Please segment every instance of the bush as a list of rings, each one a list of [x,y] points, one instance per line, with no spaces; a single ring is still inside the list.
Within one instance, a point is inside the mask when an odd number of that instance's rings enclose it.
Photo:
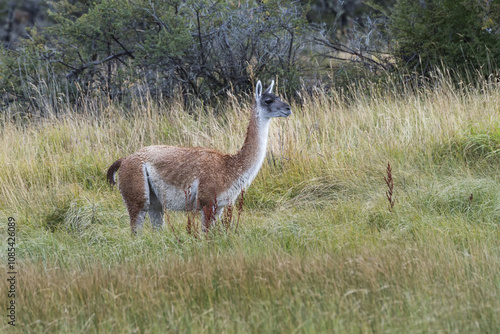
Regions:
[[[437,67],[447,67],[462,73],[471,69],[477,70],[486,75],[492,73],[500,63],[500,1],[460,0],[398,0],[391,12],[389,18],[390,32],[395,41],[394,52],[402,68],[418,72],[425,75]]]
[[[186,102],[193,99],[209,102],[222,96],[229,90],[236,92],[249,91],[253,85],[253,77],[263,80],[279,77],[281,87],[287,87],[291,91],[298,88],[298,77],[303,63],[297,59],[303,44],[302,36],[307,27],[305,17],[306,8],[295,1],[290,2],[281,0],[228,2],[182,0],[162,1],[138,0],[123,1],[117,0],[55,0],[50,2],[50,16],[55,23],[36,38],[26,40],[18,51],[1,54],[0,63],[0,80],[10,80],[13,84],[4,86],[3,95],[16,94],[20,96],[19,87],[24,87],[21,81],[30,81],[34,85],[52,80],[68,82],[64,90],[91,93],[104,93],[112,98],[124,96],[135,90],[147,88],[151,93],[169,97],[181,94]],[[19,61],[21,57],[24,62],[38,65],[28,71],[22,70]],[[47,78],[48,71],[53,75]]]

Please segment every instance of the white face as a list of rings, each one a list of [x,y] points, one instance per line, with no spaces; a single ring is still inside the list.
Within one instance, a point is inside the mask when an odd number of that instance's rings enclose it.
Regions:
[[[262,94],[262,85],[259,80],[256,86],[256,101],[257,107],[259,111],[259,117],[266,119],[277,117],[288,117],[291,113],[291,109],[289,105],[281,100],[278,96],[272,94],[272,90],[274,85],[274,80],[271,84]]]

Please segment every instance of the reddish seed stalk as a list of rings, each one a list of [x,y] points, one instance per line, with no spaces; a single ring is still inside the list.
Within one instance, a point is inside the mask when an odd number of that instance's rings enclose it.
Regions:
[[[227,206],[224,212],[224,214],[222,222],[224,229],[225,227],[226,233],[230,230],[232,224],[233,212],[233,207],[231,204]]]
[[[170,220],[170,217],[167,212],[166,217],[167,222],[171,229],[175,238],[176,238],[179,243],[181,243],[181,241],[179,237],[177,235],[173,226],[173,225]]]
[[[394,192],[394,184],[392,174],[392,169],[390,164],[388,161],[387,169],[386,171],[387,175],[384,179],[388,187],[388,189],[386,192],[386,197],[389,203],[388,207],[389,211],[391,214],[395,203],[395,198],[393,198]]]

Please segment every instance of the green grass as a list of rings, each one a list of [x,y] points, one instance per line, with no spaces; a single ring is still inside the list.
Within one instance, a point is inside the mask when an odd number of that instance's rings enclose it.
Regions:
[[[180,243],[169,228],[158,234],[147,225],[142,235],[131,238],[127,214],[118,191],[105,184],[105,172],[112,162],[146,145],[162,143],[187,146],[206,146],[234,153],[243,142],[250,102],[247,96],[228,102],[226,115],[217,117],[200,109],[189,115],[176,101],[158,105],[146,96],[136,102],[132,110],[91,99],[76,111],[67,105],[67,112],[54,118],[19,122],[11,119],[14,109],[4,114],[0,134],[0,215],[2,240],[6,240],[7,217],[17,218],[18,306],[16,332],[211,333],[332,333],[401,333],[500,332],[500,87],[486,82],[457,91],[444,77],[437,85],[412,92],[404,86],[383,91],[363,86],[363,93],[328,94],[320,91],[294,106],[291,118],[272,121],[267,160],[247,194],[239,233],[214,233],[197,240],[185,232],[186,214],[169,213]],[[388,209],[384,178],[388,161],[393,168],[395,205],[392,214]],[[7,284],[3,278],[0,292],[5,300]],[[10,330],[5,315],[0,328]],[[6,261],[6,244],[0,257]]]

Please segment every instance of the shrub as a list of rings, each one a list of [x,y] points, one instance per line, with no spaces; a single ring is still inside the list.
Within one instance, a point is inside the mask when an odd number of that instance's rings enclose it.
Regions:
[[[500,62],[500,1],[460,0],[398,0],[390,14],[390,32],[395,41],[395,54],[399,60],[399,66],[426,75],[435,68],[444,66],[462,73],[472,68],[486,75],[492,73]]]
[[[265,80],[278,77],[282,86],[294,90],[299,85],[298,75],[303,62],[299,62],[298,54],[303,45],[302,34],[306,30],[305,9],[296,1],[289,2],[280,0],[228,2],[182,0],[162,1],[138,0],[121,1],[117,0],[55,0],[50,2],[50,16],[54,24],[43,31],[35,43],[33,35],[16,51],[3,54],[0,60],[0,80],[9,80],[12,84],[4,86],[4,95],[16,93],[25,77],[39,77],[31,83],[36,86],[42,81],[67,81],[68,85],[62,91],[75,89],[85,93],[104,93],[112,98],[124,96],[135,90],[147,88],[154,94],[170,97],[182,94],[186,102],[192,99],[208,102],[223,96],[230,89],[237,93],[251,90],[253,77]],[[23,63],[34,63],[34,67],[28,71],[20,70],[19,55],[26,58]],[[53,78],[46,76],[49,71]]]

